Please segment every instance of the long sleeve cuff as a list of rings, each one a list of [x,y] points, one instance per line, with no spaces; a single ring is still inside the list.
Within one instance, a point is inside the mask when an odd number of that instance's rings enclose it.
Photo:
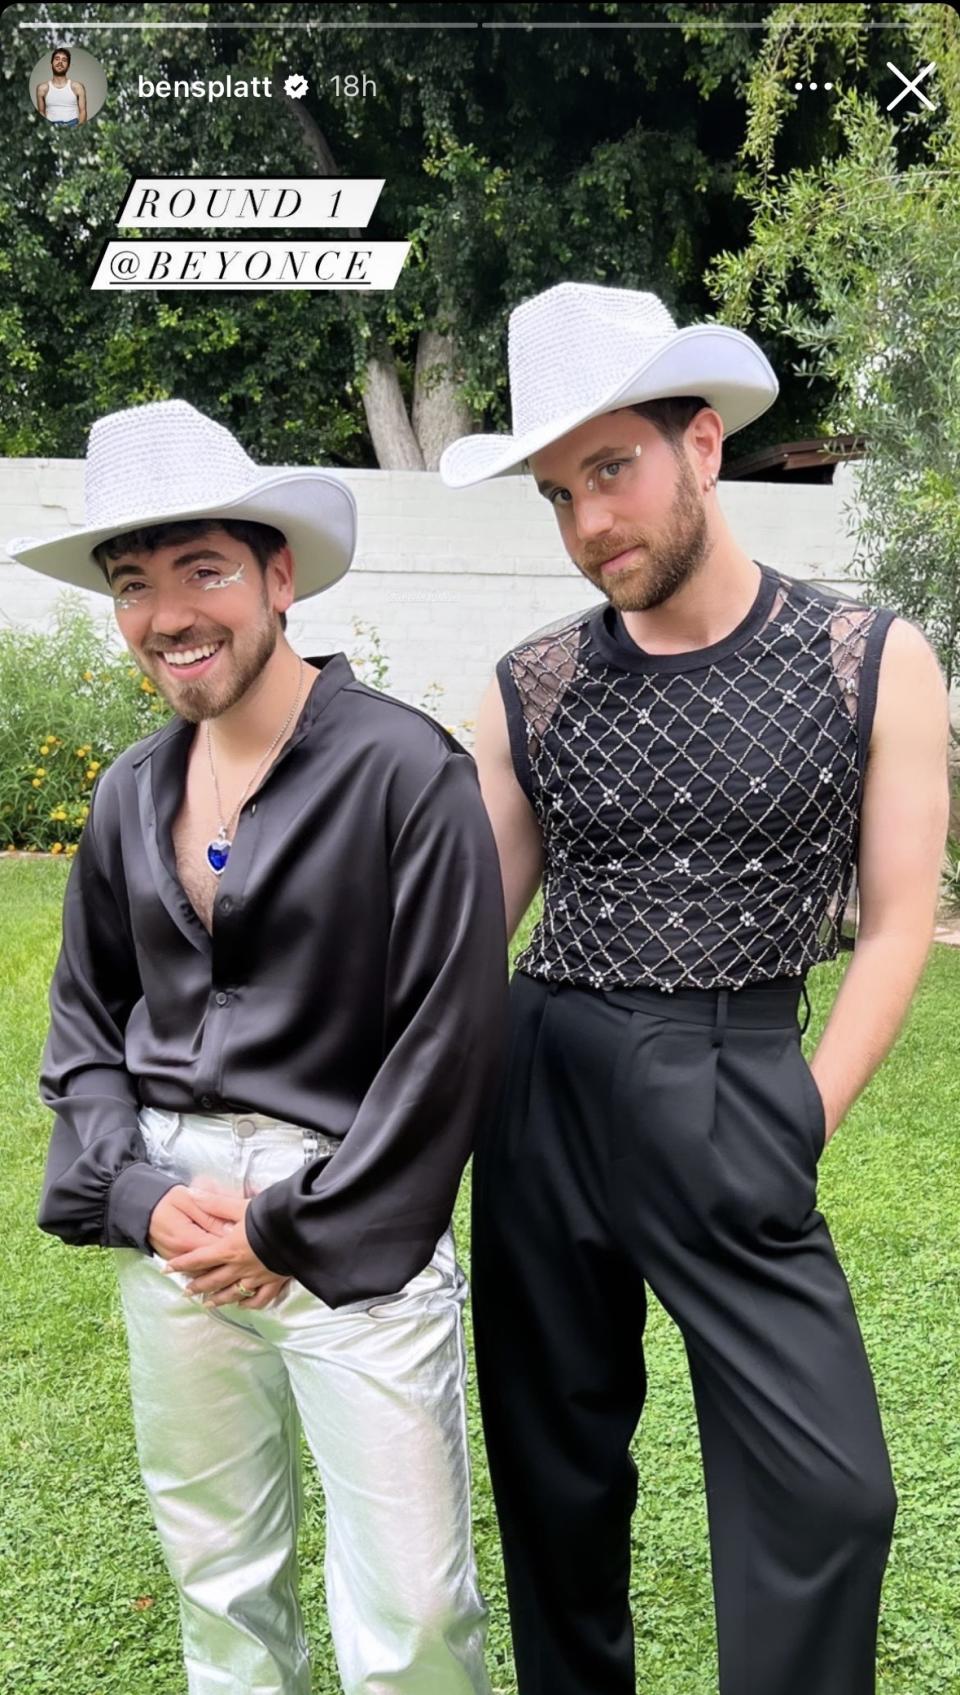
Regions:
[[[151,1214],[160,1200],[179,1180],[173,1175],[158,1170],[146,1163],[136,1162],[123,1167],[111,1185],[105,1219],[106,1246],[130,1246],[150,1252],[148,1237]]]

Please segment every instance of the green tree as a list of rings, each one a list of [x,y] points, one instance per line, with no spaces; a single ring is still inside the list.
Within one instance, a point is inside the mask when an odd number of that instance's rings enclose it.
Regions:
[[[922,83],[935,108],[932,112],[911,96],[896,121],[853,85],[842,88],[835,111],[844,146],[837,156],[802,170],[783,171],[779,157],[780,138],[794,99],[793,82],[809,75],[813,37],[789,28],[841,9],[802,5],[777,9],[751,79],[742,189],[754,214],[749,243],[742,252],[722,254],[712,268],[710,281],[726,321],[789,337],[800,376],[827,383],[833,399],[823,415],[821,434],[852,432],[866,441],[854,512],[857,567],[872,595],[924,626],[952,683],[960,666],[960,86],[960,25],[954,12],[943,6],[892,7],[903,25],[898,63],[906,67],[936,63],[936,78]],[[859,42],[850,34],[851,66]]]
[[[389,5],[326,5],[321,22],[346,26],[294,33],[306,8],[283,3],[230,7],[177,7],[180,24],[208,22],[206,31],[170,26],[170,7],[148,3],[138,18],[166,27],[84,34],[84,24],[118,19],[112,5],[80,4],[46,32],[16,30],[18,21],[46,22],[45,7],[13,6],[5,11],[0,111],[7,156],[17,162],[0,194],[4,305],[0,309],[0,451],[15,454],[79,454],[92,417],[116,407],[179,393],[221,418],[263,459],[432,468],[446,442],[482,420],[498,428],[507,420],[504,333],[508,311],[524,296],[569,277],[655,289],[683,321],[712,310],[702,274],[717,251],[747,240],[749,209],[736,195],[737,150],[745,134],[745,96],[759,38],[752,30],[706,27],[766,17],[767,6],[664,6],[665,31],[502,29],[542,21],[542,7],[530,4],[451,6],[455,22],[483,21],[483,29],[370,31],[368,23],[416,19],[418,7]],[[303,293],[91,295],[88,283],[96,255],[110,235],[131,175],[345,174],[384,177],[386,182],[369,234],[413,243],[395,292],[371,297]],[[64,30],[102,59],[111,95],[101,115],[82,131],[51,131],[25,101],[25,83],[33,62]],[[312,86],[307,100],[164,102],[139,98],[138,75],[161,79],[270,74],[279,88],[289,70],[307,70]],[[830,113],[808,109],[781,124],[780,148],[786,162],[801,165],[838,146]],[[780,405],[751,433],[750,446],[813,426],[822,396],[788,379]],[[644,5],[559,5],[550,17],[588,22],[650,21]],[[369,73],[377,95],[337,99],[329,78],[349,71]],[[879,78],[889,45],[879,31],[863,47],[865,76]],[[448,8],[425,5],[421,17],[436,26]],[[776,334],[767,349],[779,364]]]

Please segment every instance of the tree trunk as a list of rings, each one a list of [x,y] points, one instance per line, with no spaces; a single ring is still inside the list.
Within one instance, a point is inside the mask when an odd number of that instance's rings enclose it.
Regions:
[[[363,398],[366,418],[378,464],[382,469],[424,470],[424,458],[407,414],[396,368],[391,354],[385,348],[379,355],[370,357],[366,365]]]
[[[339,172],[331,150],[324,135],[316,121],[305,107],[302,101],[283,94],[282,98],[298,124],[308,148],[317,164],[321,173],[326,176],[337,176]]]
[[[442,452],[452,441],[471,432],[473,424],[472,414],[462,398],[454,370],[455,347],[452,337],[424,328],[418,338],[412,410],[413,431],[421,449],[425,469],[433,471],[437,470]]]
[[[379,466],[384,469],[437,470],[442,451],[454,438],[470,432],[472,418],[461,399],[452,368],[454,349],[452,338],[426,329],[419,334],[414,381],[413,420],[408,417],[393,357],[386,348],[368,359],[365,369],[363,403],[369,432]],[[320,171],[327,176],[339,175],[338,167],[324,133],[302,102],[283,96]],[[348,295],[347,310],[357,308]]]

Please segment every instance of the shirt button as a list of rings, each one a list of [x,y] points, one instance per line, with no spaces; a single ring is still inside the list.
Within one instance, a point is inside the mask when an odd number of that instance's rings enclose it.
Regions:
[[[200,1106],[206,1110],[208,1110],[212,1108],[214,1104],[214,1097],[207,1095],[200,1096]]]
[[[228,993],[220,990],[215,996],[216,1004],[221,1007],[225,1006],[228,1004],[230,997]]]

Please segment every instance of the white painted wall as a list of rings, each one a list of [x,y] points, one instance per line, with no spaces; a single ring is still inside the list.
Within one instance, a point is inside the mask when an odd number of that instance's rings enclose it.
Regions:
[[[344,580],[290,612],[289,635],[304,655],[344,650],[350,657],[363,653],[352,626],[355,617],[375,626],[389,664],[389,692],[419,704],[434,686],[444,691],[427,702],[438,718],[452,726],[469,725],[497,658],[528,633],[600,599],[563,553],[552,513],[529,477],[507,477],[466,491],[448,491],[434,472],[347,471],[340,473],[356,494],[360,517],[357,559]],[[755,557],[790,574],[838,586],[847,583],[852,546],[844,510],[855,494],[854,471],[841,465],[831,486],[721,482],[719,500],[739,541]],[[57,583],[10,561],[4,543],[14,537],[49,535],[83,522],[83,464],[74,460],[0,460],[0,622],[42,628],[60,591]],[[104,596],[84,596],[98,614],[113,616]]]

